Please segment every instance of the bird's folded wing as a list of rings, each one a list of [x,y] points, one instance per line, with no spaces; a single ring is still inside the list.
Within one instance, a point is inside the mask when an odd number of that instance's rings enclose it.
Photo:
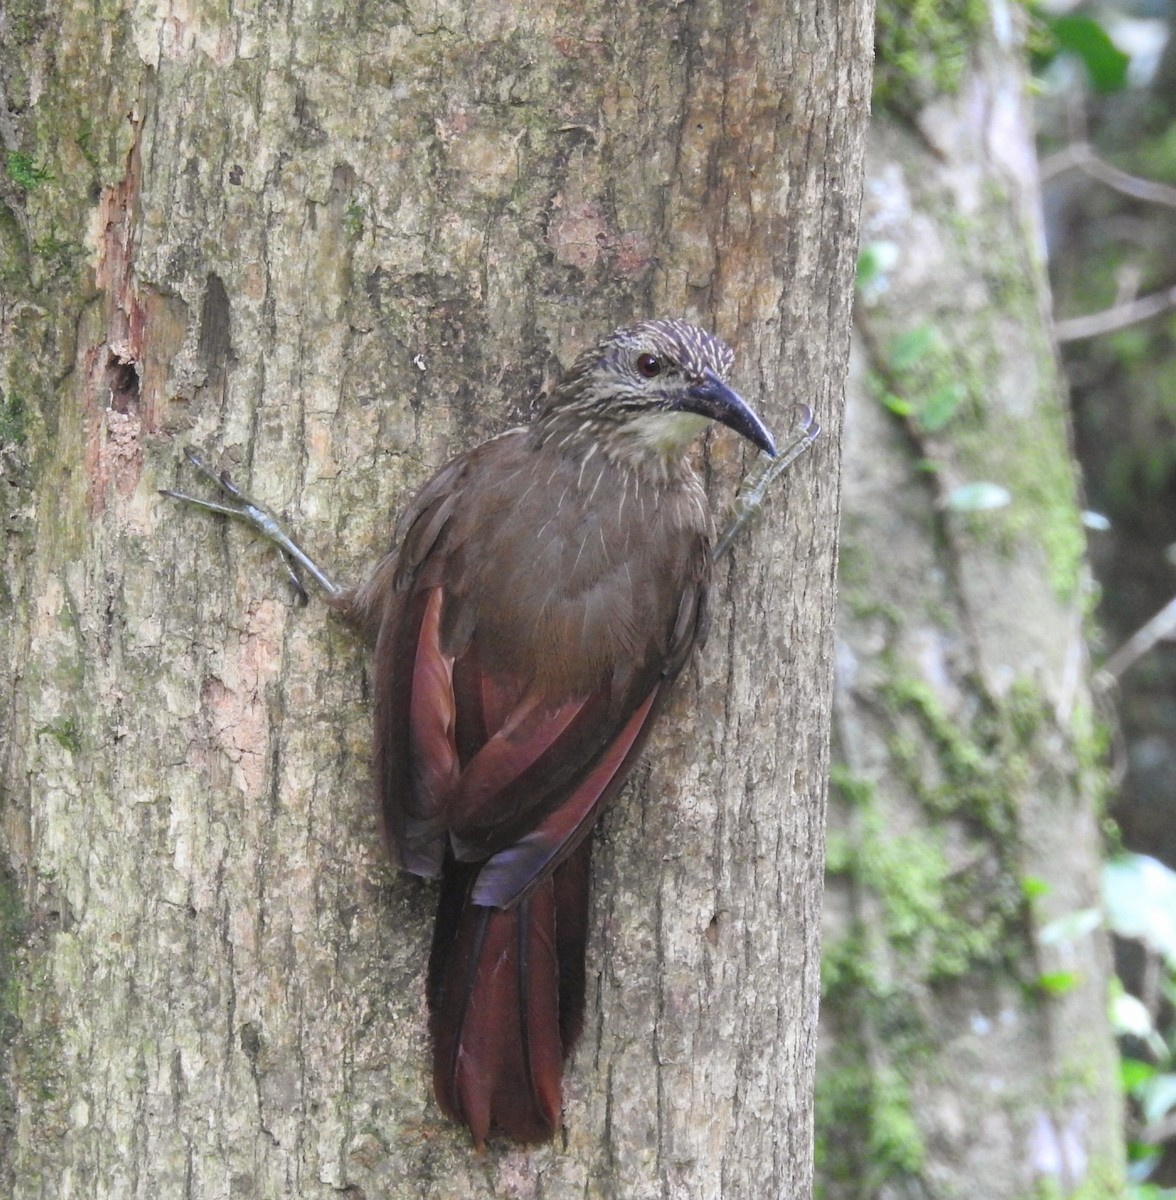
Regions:
[[[602,805],[609,799],[626,776],[628,766],[640,751],[651,722],[661,686],[656,686],[570,794],[534,828],[510,845],[493,855],[479,873],[471,895],[475,903],[503,908],[513,905],[571,854],[589,832]]]

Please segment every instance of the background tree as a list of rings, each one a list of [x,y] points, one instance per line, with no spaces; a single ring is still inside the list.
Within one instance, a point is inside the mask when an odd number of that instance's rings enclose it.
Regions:
[[[834,537],[839,493],[838,438],[869,69],[870,6],[810,1],[781,12],[731,3],[527,5],[441,3],[312,7],[6,6],[0,127],[8,158],[0,211],[0,374],[5,510],[0,651],[16,677],[1,712],[4,856],[4,1135],[0,1189],[20,1196],[655,1195],[805,1195],[808,1185]],[[421,984],[434,894],[384,864],[367,787],[368,710],[362,649],[318,607],[298,612],[269,552],[241,532],[162,502],[187,442],[208,442],[249,490],[287,511],[309,547],[351,579],[383,548],[402,498],[451,453],[518,419],[573,351],[623,320],[656,312],[697,317],[739,348],[736,383],[778,428],[795,398],[813,403],[830,434],[722,573],[709,651],[687,678],[643,772],[601,831],[587,1031],[570,1074],[562,1145],[476,1157],[431,1102]],[[710,459],[716,504],[728,500],[744,451],[717,438]]]
[[[822,1190],[826,1196],[1114,1196],[1122,1189],[1121,1117],[1114,1047],[1107,1019],[1108,954],[1098,920],[1103,743],[1089,693],[1083,622],[1090,600],[1062,380],[1054,356],[1020,15],[1000,2],[946,6],[890,4],[879,10],[877,83],[868,164],[855,358],[849,388],[835,713],[835,800],[830,816],[822,1053],[817,1076]]]
[[[1125,0],[1105,5],[1075,5],[1050,20],[1054,54],[1039,54],[1039,118],[1046,225],[1059,340],[1073,395],[1076,442],[1096,530],[1091,537],[1108,709],[1115,712],[1114,788],[1109,806],[1127,853],[1110,865],[1106,877],[1109,915],[1117,935],[1116,963],[1124,992],[1116,1007],[1130,1099],[1130,1150],[1140,1190],[1176,1184],[1176,942],[1170,923],[1176,904],[1176,647],[1174,643],[1176,447],[1176,356],[1176,125],[1176,7],[1166,1]]]

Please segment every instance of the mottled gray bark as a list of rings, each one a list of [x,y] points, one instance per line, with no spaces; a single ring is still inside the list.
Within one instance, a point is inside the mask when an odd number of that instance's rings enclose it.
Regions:
[[[956,29],[950,50],[970,43],[970,64],[948,94],[877,112],[872,130],[863,221],[864,263],[847,417],[834,758],[818,1116],[825,1197],[1114,1196],[1122,1189],[1121,1118],[1114,1045],[1107,1018],[1108,953],[1097,922],[1101,756],[1082,633],[1089,588],[1068,435],[1065,396],[1050,339],[1034,155],[1019,42],[1010,11],[995,2],[974,27]]]
[[[2,187],[0,341],[6,516],[0,650],[17,678],[1,709],[4,875],[4,1137],[0,1189],[15,1197],[575,1196],[805,1196],[808,1184],[840,410],[868,87],[870,7],[811,0],[782,15],[736,4],[519,6],[441,1],[430,6],[78,6],[7,12],[3,139],[20,156]],[[434,894],[385,864],[369,796],[365,651],[318,606],[296,609],[271,552],[244,531],[162,500],[155,489],[178,482],[183,444],[208,444],[248,490],[287,512],[308,547],[350,580],[383,549],[402,499],[450,454],[518,419],[571,353],[624,319],[657,312],[695,316],[738,347],[737,384],[779,430],[794,398],[812,402],[830,431],[720,573],[710,646],[684,682],[643,767],[598,834],[588,1027],[567,1077],[564,1137],[532,1152],[498,1146],[479,1159],[432,1103],[422,985]],[[717,505],[729,499],[744,450],[717,436],[707,459]]]

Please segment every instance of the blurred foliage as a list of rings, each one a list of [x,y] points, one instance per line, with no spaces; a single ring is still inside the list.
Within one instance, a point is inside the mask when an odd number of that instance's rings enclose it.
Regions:
[[[955,94],[968,64],[969,49],[989,20],[988,0],[879,0],[876,7],[874,101],[877,107],[900,113],[912,114],[936,95]]]
[[[1061,318],[1106,313],[1176,286],[1176,211],[1150,183],[1176,184],[1176,44],[1172,36],[1176,7],[1170,0],[1108,0],[1035,15],[1035,49],[1045,225],[1056,311]],[[1176,950],[1176,744],[1176,649],[1160,645],[1118,681],[1120,785],[1111,807],[1126,846],[1135,851],[1107,865],[1104,881],[1107,922],[1116,936],[1119,977],[1111,1008],[1123,1051],[1122,1078],[1129,1111],[1129,1147],[1135,1200],[1176,1199]],[[1063,360],[1071,384],[1076,441],[1090,506],[1106,517],[1092,542],[1092,557],[1102,590],[1099,618],[1109,650],[1117,647],[1173,597],[1176,579],[1167,551],[1176,540],[1176,313],[1170,309],[1150,319],[1062,346]]]
[[[1123,1045],[1122,1079],[1130,1110],[1129,1152],[1138,1200],[1176,1197],[1176,1191],[1145,1182],[1160,1162],[1160,1143],[1169,1137],[1176,1122],[1176,1032],[1171,1017],[1176,1004],[1176,873],[1148,855],[1128,854],[1109,863],[1104,872],[1104,896],[1109,927],[1119,937],[1136,944],[1144,959],[1139,996],[1119,985],[1112,998],[1111,1017]]]
[[[1034,70],[1040,74],[1062,54],[1072,55],[1082,63],[1095,90],[1101,92],[1117,91],[1125,86],[1130,58],[1115,45],[1102,25],[1089,15],[1042,16],[1040,28],[1044,35],[1036,38],[1032,59]]]

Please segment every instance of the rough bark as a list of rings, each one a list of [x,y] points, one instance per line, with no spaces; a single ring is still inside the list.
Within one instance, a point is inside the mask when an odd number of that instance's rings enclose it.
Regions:
[[[1051,343],[1034,157],[1019,39],[1010,12],[998,3],[950,16],[940,51],[970,50],[950,89],[942,78],[891,91],[872,125],[863,220],[863,271],[848,402],[834,747],[834,800],[830,814],[822,1053],[817,1077],[822,1190],[825,1197],[1114,1196],[1122,1189],[1121,1117],[1113,1039],[1107,1021],[1108,953],[1097,924],[1102,770],[1082,633],[1089,592],[1062,383]]]
[[[3,187],[1,336],[6,517],[0,646],[16,682],[0,713],[5,874],[4,1135],[0,1189],[15,1197],[602,1195],[806,1195],[809,1185],[818,934],[840,418],[868,80],[870,5],[811,0],[782,14],[733,3],[525,5],[429,5],[7,8],[2,135],[13,158]],[[384,863],[369,796],[365,651],[319,607],[296,608],[272,554],[243,531],[163,501],[186,443],[208,444],[247,489],[287,512],[308,547],[351,580],[383,549],[401,501],[451,453],[523,416],[561,361],[623,319],[678,312],[716,328],[738,348],[737,384],[779,430],[794,398],[812,402],[830,432],[722,572],[710,645],[683,685],[644,768],[599,831],[588,1028],[567,1077],[564,1136],[553,1146],[475,1155],[431,1100],[422,985],[434,894]],[[720,436],[707,458],[717,505],[729,499],[743,450]]]

